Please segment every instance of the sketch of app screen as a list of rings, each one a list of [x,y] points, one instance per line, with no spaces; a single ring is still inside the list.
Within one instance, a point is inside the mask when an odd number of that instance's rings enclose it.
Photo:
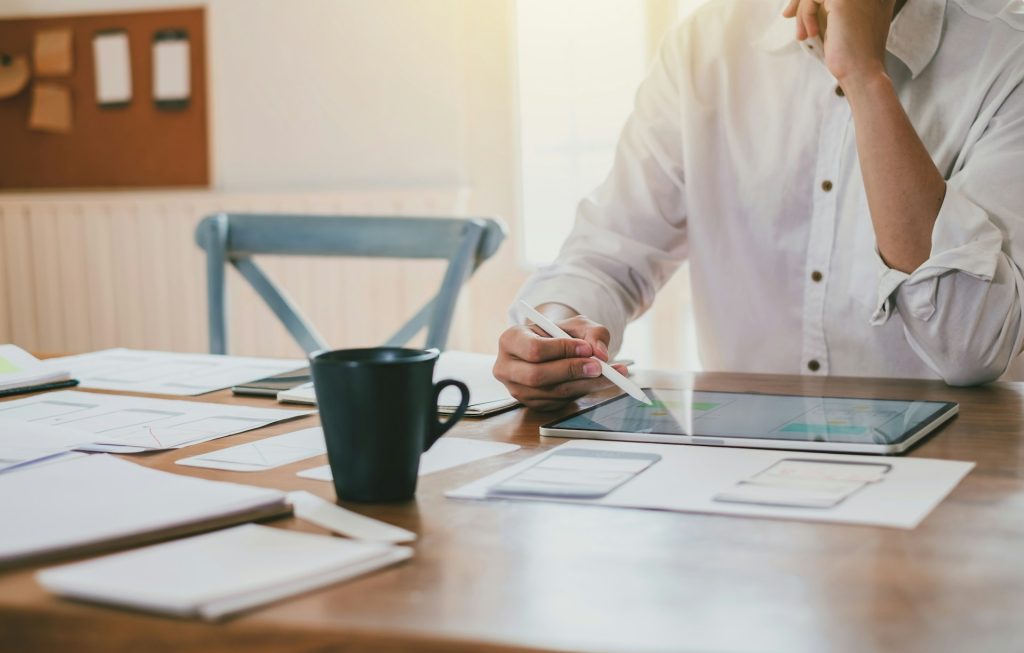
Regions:
[[[568,448],[563,450],[557,450],[535,464],[490,488],[488,496],[522,496],[585,499],[593,499],[603,497],[636,476],[662,458],[657,454]]]
[[[188,106],[191,94],[191,81],[190,46],[188,33],[182,29],[163,29],[154,33],[153,48],[153,96],[156,106],[162,109],[183,109]]]
[[[880,463],[861,463],[808,459],[783,459],[757,474],[714,496],[714,501],[808,508],[831,508],[871,483],[882,482],[891,469],[891,465]]]

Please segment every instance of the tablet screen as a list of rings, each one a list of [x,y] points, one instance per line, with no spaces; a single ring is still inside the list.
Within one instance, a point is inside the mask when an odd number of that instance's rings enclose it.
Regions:
[[[648,389],[644,390],[654,403],[647,407],[626,394],[546,426],[551,429],[670,435],[685,435],[780,440],[880,444],[893,444],[901,442],[954,405],[946,402],[814,397],[682,390]]]

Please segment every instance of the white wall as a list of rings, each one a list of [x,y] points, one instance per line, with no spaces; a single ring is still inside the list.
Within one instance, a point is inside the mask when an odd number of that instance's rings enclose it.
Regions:
[[[215,189],[210,202],[221,192],[246,195],[336,192],[347,198],[353,193],[378,192],[396,199],[397,212],[423,212],[416,206],[400,199],[414,192],[454,191],[469,201],[459,203],[466,214],[502,216],[511,228],[510,241],[473,279],[456,321],[472,316],[473,332],[453,345],[491,351],[506,323],[505,309],[526,273],[518,263],[518,149],[515,130],[513,0],[87,0],[0,0],[0,17],[116,12],[206,5],[211,137]],[[110,342],[94,337],[66,342],[53,334],[29,333],[24,345],[70,352],[117,343],[134,346],[167,346],[146,329],[125,340],[111,324],[97,323],[90,333],[116,333]],[[32,298],[7,292],[18,283],[0,267],[0,342],[10,342],[15,330],[10,316],[33,312]],[[180,235],[174,242],[165,241],[166,256],[195,258],[193,239]],[[259,199],[245,206],[245,210],[292,210],[303,202]],[[394,280],[384,275],[366,286],[367,295],[395,296]],[[151,192],[117,192],[120,203],[151,206]],[[156,225],[138,221],[138,235],[162,241]],[[0,230],[0,252],[24,242]],[[34,200],[60,203],[67,193],[37,193]],[[82,223],[89,237],[109,223],[94,220]],[[168,329],[186,328],[185,317],[175,315]],[[91,262],[97,258],[75,250],[71,255]],[[290,287],[285,278],[285,289],[302,296],[303,286]],[[35,220],[30,224],[43,227],[51,223]],[[74,251],[75,238],[63,240]],[[0,193],[0,218],[6,197]]]
[[[469,64],[461,13],[467,0],[209,0],[187,3],[162,0],[0,0],[0,17],[128,11],[206,4],[212,162],[215,187],[225,190],[271,189],[275,190],[320,189],[361,186],[458,186],[466,183],[466,68]],[[498,12],[503,11],[502,2],[484,2]]]

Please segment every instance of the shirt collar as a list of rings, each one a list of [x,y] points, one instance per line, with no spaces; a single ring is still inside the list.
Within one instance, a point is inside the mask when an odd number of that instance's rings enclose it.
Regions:
[[[940,44],[947,0],[908,0],[892,23],[887,42],[887,50],[901,60],[911,72],[913,77],[917,77],[933,58]],[[755,46],[767,52],[779,52],[796,45],[794,20],[781,17],[781,6],[779,14],[755,42]]]

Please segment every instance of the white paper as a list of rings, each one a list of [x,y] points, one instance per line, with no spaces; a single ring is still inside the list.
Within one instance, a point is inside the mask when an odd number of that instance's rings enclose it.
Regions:
[[[263,439],[179,460],[175,464],[197,467],[245,472],[267,470],[326,453],[326,448],[321,428],[315,427]]]
[[[451,437],[442,437],[426,452],[421,456],[418,474],[422,476],[485,458],[511,452],[519,449],[519,445]],[[298,476],[315,480],[332,481],[330,465],[318,467],[298,472]]]
[[[0,391],[62,381],[71,378],[67,369],[60,365],[46,364],[15,345],[5,344],[0,346]]]
[[[168,101],[187,100],[190,96],[190,71],[189,42],[186,38],[155,41],[153,51],[153,69],[154,99],[158,101]]]
[[[370,541],[392,543],[404,543],[413,541],[418,537],[415,533],[346,509],[306,491],[293,491],[288,494],[288,499],[292,506],[296,517],[350,538]]]
[[[126,32],[98,33],[93,40],[96,99],[98,104],[120,104],[130,102],[132,97],[131,63],[128,36]]]
[[[0,420],[0,472],[41,461],[64,453],[91,442],[94,436],[90,433],[68,428],[31,423]]]
[[[190,401],[141,398],[69,391],[59,391],[0,403],[0,420],[28,422],[43,425],[63,426],[91,433],[94,437],[91,445],[79,449],[97,451],[106,446],[116,447],[114,451],[122,453],[180,448],[310,414],[314,411],[283,410]]]
[[[440,355],[435,367],[433,378],[435,382],[444,379],[454,379],[464,382],[470,389],[470,405],[483,404],[503,400],[512,400],[507,388],[495,378],[492,371],[496,359],[494,355],[457,351],[446,351]],[[440,406],[458,407],[460,397],[458,389],[450,387],[443,390],[439,399]]]
[[[407,559],[413,554],[411,549],[291,531],[252,524],[232,528],[41,571],[36,576],[42,586],[59,595],[183,617],[197,616],[211,620],[337,582]]]
[[[253,358],[204,354],[183,354],[168,352],[118,348],[47,360],[44,365],[70,370],[83,388],[174,395],[198,395],[305,367],[307,362],[296,359]]]
[[[3,535],[0,539],[0,562],[25,556],[52,552],[180,526],[284,503],[284,494],[277,490],[206,480],[158,471],[108,455],[92,455],[49,464],[18,469],[0,475],[0,521],[3,525]]]
[[[608,506],[872,525],[909,529],[916,527],[962,479],[975,465],[969,462],[914,458],[880,458],[876,456],[801,453],[733,448],[601,441],[572,441],[558,447],[640,452],[661,454],[662,459],[638,476],[602,498],[582,501],[560,500]],[[826,509],[765,506],[714,501],[715,495],[760,472],[781,460],[790,459],[876,463],[882,462],[893,466],[883,480],[869,485],[833,508]],[[537,456],[447,493],[448,497],[466,499],[486,499],[489,488],[535,463]]]

